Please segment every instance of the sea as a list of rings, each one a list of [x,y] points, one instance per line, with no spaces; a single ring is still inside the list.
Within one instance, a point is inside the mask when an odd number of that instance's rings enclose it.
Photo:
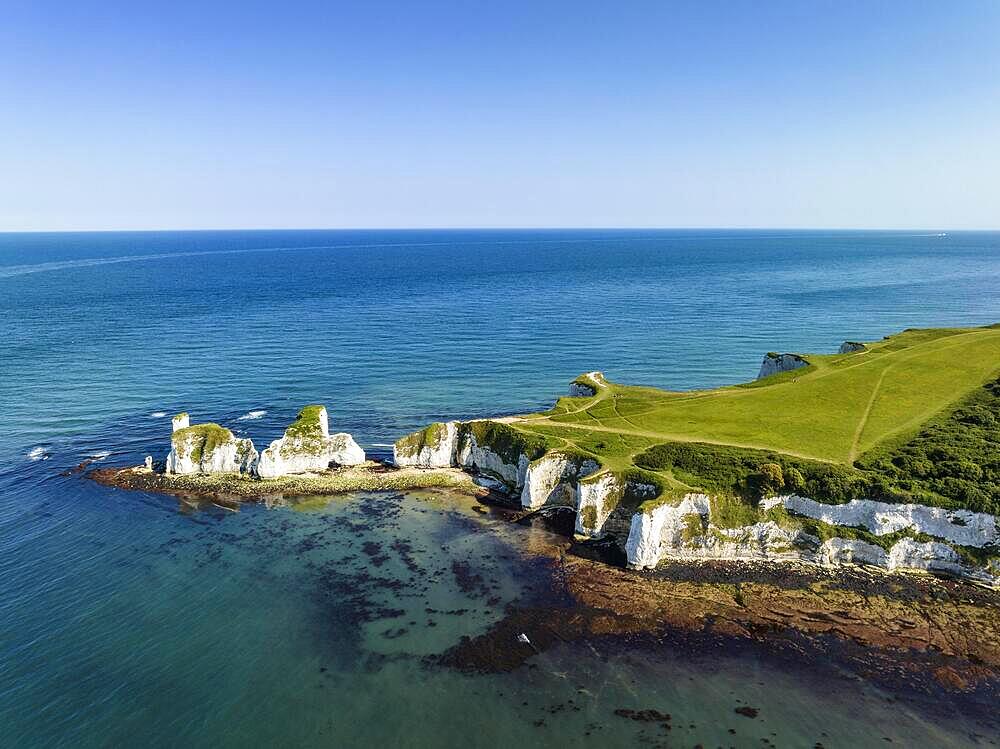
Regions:
[[[358,494],[227,508],[105,487],[84,478],[87,468],[161,460],[169,450],[170,416],[184,409],[196,421],[218,421],[263,448],[309,403],[325,403],[333,430],[350,432],[372,457],[389,457],[393,440],[432,421],[528,412],[548,408],[578,373],[601,369],[610,380],[684,391],[752,380],[766,351],[835,352],[843,340],[874,340],[908,327],[981,325],[1000,322],[1000,233],[955,231],[567,230],[319,230],[0,234],[0,747],[706,746],[945,747],[997,745],[989,720],[956,710],[939,712],[898,698],[885,683],[827,673],[821,663],[789,664],[750,650],[708,652],[570,641],[543,650],[512,670],[478,673],[443,665],[439,654],[494,625],[508,607],[533,601],[543,568],[524,537],[536,533],[445,492]],[[628,717],[652,709],[672,715],[672,729]],[[755,718],[733,712],[738,705],[754,705]]]

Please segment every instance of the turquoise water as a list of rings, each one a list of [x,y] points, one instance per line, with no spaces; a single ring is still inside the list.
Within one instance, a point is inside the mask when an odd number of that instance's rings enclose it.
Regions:
[[[385,454],[394,437],[428,421],[546,407],[582,370],[603,369],[611,379],[680,389],[751,379],[765,350],[833,351],[843,339],[874,339],[908,326],[984,324],[1000,320],[1000,233],[599,231],[314,232],[0,234],[0,746],[84,746],[349,746],[380,742],[401,745],[631,746],[665,741],[657,726],[618,718],[613,710],[657,708],[675,716],[669,745],[808,746],[886,746],[967,746],[990,741],[977,715],[947,718],[891,703],[875,685],[839,682],[755,657],[603,649],[591,643],[566,643],[509,674],[469,675],[436,665],[433,657],[500,618],[507,602],[528,603],[549,571],[526,547],[526,530],[443,495],[360,495],[280,507],[182,511],[175,499],[114,491],[61,472],[94,455],[111,465],[166,453],[170,414],[181,409],[231,426],[261,443],[274,438],[304,402],[326,402],[333,426],[353,433],[372,454]],[[738,699],[761,709],[755,721],[732,714]],[[479,583],[463,587],[464,568]]]

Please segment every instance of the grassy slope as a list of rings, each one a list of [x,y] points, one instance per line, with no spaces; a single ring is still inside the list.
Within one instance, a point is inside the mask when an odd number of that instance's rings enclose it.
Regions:
[[[922,425],[937,414],[950,411],[956,403],[1000,373],[1000,328],[910,330],[869,345],[866,352],[808,357],[812,367],[780,374],[753,384],[705,391],[673,392],[608,383],[592,398],[562,398],[550,412],[525,416],[513,422],[518,428],[539,433],[598,455],[608,468],[624,469],[632,465],[636,456],[650,446],[666,442],[695,442],[764,450],[845,467],[873,448],[914,436]],[[690,485],[690,476],[681,482],[667,471],[664,480],[679,487]]]
[[[735,387],[680,393],[612,384],[592,398],[563,398],[551,412],[527,417],[517,425],[570,438],[584,430],[649,438],[654,441],[695,441],[774,450],[797,456],[846,464],[882,440],[914,428],[1000,372],[1000,328],[908,331],[871,345],[866,353],[808,357],[813,367],[768,378],[773,384],[749,388]]]

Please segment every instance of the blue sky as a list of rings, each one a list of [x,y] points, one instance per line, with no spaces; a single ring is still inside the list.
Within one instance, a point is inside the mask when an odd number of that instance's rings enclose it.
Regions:
[[[8,2],[0,6],[0,230],[188,228],[498,226],[652,226],[1000,228],[1000,2],[583,2],[202,2]]]

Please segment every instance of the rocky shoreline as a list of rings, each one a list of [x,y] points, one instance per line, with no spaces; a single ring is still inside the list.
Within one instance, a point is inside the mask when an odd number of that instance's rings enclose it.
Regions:
[[[458,470],[439,470],[401,469],[368,460],[362,465],[311,472],[271,479],[255,478],[237,473],[174,475],[155,471],[145,466],[100,468],[87,471],[85,477],[103,485],[131,491],[143,491],[214,503],[229,504],[251,501],[271,501],[298,497],[332,495],[362,491],[399,491],[420,489],[443,488],[479,496],[489,494],[488,489],[476,484],[471,476]]]
[[[698,561],[667,562],[655,571],[624,570],[587,557],[589,543],[545,533],[525,538],[525,552],[548,561],[547,583],[528,600],[507,607],[501,620],[479,636],[469,637],[431,660],[440,665],[474,673],[513,671],[544,650],[582,642],[613,648],[682,649],[686,657],[719,649],[746,648],[814,667],[816,663],[913,694],[963,693],[980,702],[1000,697],[1000,592],[957,581],[856,567],[833,569],[794,563]]]

